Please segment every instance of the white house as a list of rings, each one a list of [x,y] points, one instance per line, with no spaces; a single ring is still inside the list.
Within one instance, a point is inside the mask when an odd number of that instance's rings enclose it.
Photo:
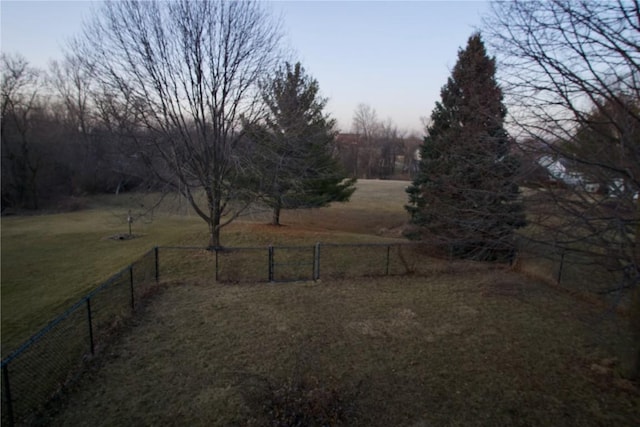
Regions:
[[[549,155],[544,155],[537,159],[537,163],[547,171],[552,179],[557,181],[566,182],[567,176],[568,176],[566,168],[559,159],[555,159]]]
[[[560,159],[555,159],[549,155],[542,155],[536,162],[547,171],[552,180],[564,183],[569,186],[581,186],[586,192],[593,193],[598,191],[601,186],[597,183],[587,181],[583,174],[573,171],[569,171]]]

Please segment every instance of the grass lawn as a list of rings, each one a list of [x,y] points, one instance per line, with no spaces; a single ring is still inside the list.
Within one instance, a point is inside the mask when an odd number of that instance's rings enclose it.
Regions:
[[[226,285],[197,281],[167,283],[104,356],[96,359],[87,373],[43,422],[61,425],[290,425],[301,407],[316,417],[303,419],[300,425],[318,425],[331,420],[347,425],[379,426],[508,425],[597,426],[601,425],[640,426],[640,396],[636,388],[619,377],[621,364],[613,357],[632,347],[624,325],[602,318],[602,313],[549,287],[506,270],[496,270],[480,265],[463,270],[420,277],[327,281],[271,285]]]
[[[1,301],[2,353],[4,357],[44,325],[110,276],[126,266],[154,246],[173,245],[207,246],[207,228],[202,220],[175,200],[167,199],[158,208],[153,216],[134,222],[132,232],[141,236],[131,240],[110,240],[110,236],[127,232],[126,216],[129,208],[154,204],[151,196],[140,197],[126,194],[97,196],[81,201],[84,210],[67,213],[3,217],[1,224]],[[263,226],[270,218],[270,212],[252,210],[235,223],[224,229],[222,234],[223,244],[229,246],[280,244],[311,244],[317,241],[356,242],[380,240],[382,235],[399,237],[392,229],[401,225],[407,218],[403,208],[406,198],[404,191],[407,182],[393,181],[361,180],[350,202],[319,209],[283,212],[282,221],[285,226],[278,228]]]
[[[200,224],[179,218],[162,218],[150,224],[138,227],[135,232],[144,235],[139,238],[125,241],[111,240],[109,236],[126,231],[126,227],[110,210],[89,210],[80,212],[61,214],[2,218],[2,286],[2,352],[3,356],[43,326],[50,320],[111,275],[126,266],[155,245],[181,241],[182,239],[197,240]]]
[[[292,425],[297,418],[299,425],[411,425],[640,425],[640,395],[636,386],[625,380],[634,346],[625,318],[606,315],[601,307],[589,306],[553,288],[507,270],[476,263],[428,265],[422,257],[418,262],[428,276],[323,280],[313,283],[223,285],[211,282],[211,253],[160,250],[161,278],[166,282],[108,349],[90,362],[86,373],[41,421],[52,425]],[[137,221],[133,230],[140,238],[114,241],[108,237],[127,231],[126,217],[132,197],[101,196],[85,200],[87,209],[73,213],[2,218],[2,353],[3,357],[76,300],[154,246],[175,245],[206,246],[206,226],[198,217],[173,202],[162,204],[151,221]],[[360,181],[351,202],[320,209],[283,212],[283,227],[267,226],[271,213],[254,209],[222,232],[225,246],[310,245],[316,242],[392,242],[400,237],[400,230],[407,217],[404,210],[406,181]],[[325,249],[321,263],[327,267],[330,252]],[[359,257],[355,250],[340,257]],[[368,253],[371,263],[383,259]],[[247,269],[243,263],[225,267]],[[315,417],[302,419],[302,411]]]

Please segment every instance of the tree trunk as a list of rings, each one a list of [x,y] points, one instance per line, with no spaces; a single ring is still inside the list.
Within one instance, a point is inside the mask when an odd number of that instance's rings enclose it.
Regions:
[[[636,357],[633,375],[635,380],[640,380],[640,283],[638,283],[636,277],[630,280],[634,280],[632,292],[631,321],[631,329],[635,336],[636,352]],[[636,229],[634,251],[635,249],[635,268],[640,270],[640,221]],[[640,219],[640,195],[637,201],[637,214]],[[636,276],[639,272],[633,272]]]
[[[280,224],[280,216],[281,206],[279,203],[273,208],[272,217],[272,225],[277,226],[281,225]]]
[[[208,249],[215,249],[220,247],[220,228],[216,226],[212,223],[209,223],[209,240]]]
[[[636,355],[635,368],[633,373],[632,374],[633,379],[637,381],[640,380],[640,349],[639,347],[636,351]]]
[[[220,242],[220,232],[221,210],[222,210],[219,202],[219,198],[215,198],[216,202],[213,203],[213,208],[211,211],[211,215],[208,222],[209,230],[209,249],[216,249],[221,247]]]
[[[28,190],[30,197],[30,206],[35,210],[39,210],[39,201],[37,177],[35,171],[31,170],[28,180]]]

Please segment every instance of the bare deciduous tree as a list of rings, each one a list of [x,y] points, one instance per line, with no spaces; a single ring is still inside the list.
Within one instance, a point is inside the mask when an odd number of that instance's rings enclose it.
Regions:
[[[2,106],[0,124],[2,145],[2,205],[17,205],[23,207],[38,209],[39,205],[38,180],[42,164],[42,155],[35,147],[36,142],[33,135],[35,118],[42,110],[41,93],[41,73],[29,65],[25,58],[13,55],[3,54],[0,58],[1,74],[1,102]]]
[[[378,132],[380,127],[380,125],[376,111],[369,104],[360,103],[355,109],[352,126],[354,132],[369,140],[373,139]]]
[[[220,229],[237,217],[247,203],[236,180],[242,173],[243,155],[236,152],[241,136],[241,121],[254,121],[261,106],[257,87],[258,79],[274,67],[278,52],[279,30],[260,3],[252,1],[241,2],[204,0],[195,2],[185,0],[173,2],[147,2],[127,1],[106,3],[77,41],[75,49],[87,59],[106,99],[106,109],[117,113],[120,129],[127,132],[157,179],[185,196],[195,211],[208,224],[210,248],[220,246]]]
[[[64,119],[69,127],[73,128],[83,135],[87,135],[91,126],[91,118],[90,91],[91,77],[86,67],[83,67],[81,58],[73,55],[68,55],[61,61],[55,61],[50,64],[48,79],[49,83],[58,97],[64,107],[65,111]]]
[[[367,178],[387,178],[395,172],[395,158],[402,145],[402,133],[398,131],[397,127],[390,118],[385,121],[379,120],[376,111],[369,104],[360,103],[353,114],[352,130],[359,137],[355,146],[356,151],[353,156],[355,176]]]
[[[372,107],[367,104],[361,103],[355,109],[352,126],[353,132],[359,136],[359,142],[355,156],[356,166],[355,164],[356,178],[361,175],[365,178],[372,178],[373,174],[373,168],[376,157],[374,151],[374,140],[379,131],[380,126],[376,111]]]
[[[394,122],[389,118],[385,121],[380,123],[380,133],[379,137],[380,155],[378,163],[378,173],[380,178],[390,178],[395,172],[395,166],[396,156],[403,151],[403,142],[404,132],[398,130],[398,128]]]
[[[520,1],[495,4],[493,14],[487,26],[490,30],[492,43],[501,60],[503,84],[511,114],[511,125],[538,150],[542,145],[548,153],[567,162],[574,173],[569,182],[571,189],[549,192],[550,203],[563,220],[546,221],[550,214],[547,210],[540,215],[541,239],[551,239],[555,245],[585,251],[598,258],[610,268],[624,272],[627,286],[640,280],[640,238],[637,227],[640,207],[633,199],[640,188],[640,62],[640,27],[638,23],[640,8],[638,2],[571,2],[553,0],[540,2]],[[585,187],[589,184],[600,184],[601,192],[589,192]]]
[[[118,194],[123,190],[133,188],[145,181],[144,172],[141,162],[136,159],[136,145],[123,143],[122,132],[113,122],[124,123],[124,118],[136,116],[127,113],[126,109],[120,109],[126,114],[120,115],[115,112],[119,109],[112,98],[104,94],[92,79],[92,65],[74,53],[69,53],[60,61],[55,61],[50,64],[48,81],[52,94],[52,103],[57,123],[65,137],[61,149],[66,149],[65,162],[71,176],[71,192],[76,194],[104,192],[114,192]]]
[[[567,173],[561,177],[563,186],[536,193],[535,199],[530,200],[531,219],[538,233],[529,233],[528,238],[583,254],[586,264],[597,264],[616,275],[618,283],[598,290],[604,294],[613,292],[622,297],[621,289],[636,288],[640,280],[640,202],[637,195],[640,189],[640,4],[636,1],[518,1],[495,3],[486,27],[501,64],[503,87],[509,107],[511,127],[519,132],[520,141],[528,140],[532,145],[521,144],[523,149],[536,150],[544,146],[544,154],[567,164]],[[640,351],[637,368],[640,374]]]
[[[70,193],[93,192],[106,189],[99,183],[100,175],[106,156],[100,150],[98,143],[91,135],[96,126],[94,110],[92,105],[91,80],[87,67],[83,66],[81,59],[76,56],[69,54],[61,61],[55,61],[50,64],[48,76],[48,83],[52,90],[54,107],[58,124],[62,129],[64,136],[64,147],[67,152],[67,167],[71,176],[69,181]]]

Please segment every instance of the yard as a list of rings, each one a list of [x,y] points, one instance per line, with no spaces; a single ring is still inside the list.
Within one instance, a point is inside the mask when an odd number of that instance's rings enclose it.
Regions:
[[[420,257],[419,274],[384,278],[330,279],[322,275],[319,282],[222,284],[213,282],[211,253],[160,251],[161,286],[133,319],[123,322],[111,345],[91,358],[78,382],[50,405],[38,423],[58,425],[397,425],[640,425],[640,393],[636,384],[627,381],[635,348],[626,317],[579,295],[589,284],[578,276],[570,293],[549,285],[556,276],[555,266],[536,259],[519,259],[517,269],[470,262],[428,264]],[[182,245],[205,246],[206,225],[191,213],[169,203],[160,207],[151,220],[134,222],[135,239],[121,240],[108,238],[126,230],[126,214],[132,199],[107,196],[90,199],[88,209],[70,213],[2,219],[2,350],[3,356],[91,289],[153,246]],[[405,220],[405,181],[361,181],[351,202],[320,209],[283,212],[283,227],[266,226],[270,212],[255,209],[223,231],[223,243],[228,246],[311,245],[318,243],[398,242]],[[340,259],[363,258],[379,269],[383,256],[347,251]],[[247,272],[247,266],[226,264],[227,269]],[[323,251],[323,267],[328,267],[328,251]]]
[[[632,347],[625,325],[548,286],[506,270],[471,264],[465,269],[421,277],[348,280],[312,283],[224,285],[201,281],[167,283],[106,355],[94,361],[87,374],[51,411],[45,422],[55,425],[315,425],[332,424],[373,426],[482,425],[602,425],[631,426],[640,424],[640,395],[634,385],[620,377],[626,365],[618,357]]]
[[[1,284],[2,350],[3,357],[92,289],[154,246],[181,245],[205,247],[207,240],[205,223],[192,212],[185,210],[184,205],[173,199],[168,199],[151,214],[135,221],[131,231],[139,237],[131,240],[115,240],[110,237],[127,233],[127,212],[131,207],[153,205],[154,201],[150,196],[112,195],[88,198],[79,202],[84,208],[74,212],[24,216],[3,217],[1,224],[1,262],[2,280]],[[383,241],[385,236],[396,238],[400,236],[397,230],[406,220],[404,209],[406,182],[362,180],[350,203],[333,205],[329,208],[282,212],[283,227],[277,228],[264,225],[271,216],[263,210],[250,210],[240,220],[223,230],[223,244],[229,246],[314,243],[318,241],[342,242]]]

